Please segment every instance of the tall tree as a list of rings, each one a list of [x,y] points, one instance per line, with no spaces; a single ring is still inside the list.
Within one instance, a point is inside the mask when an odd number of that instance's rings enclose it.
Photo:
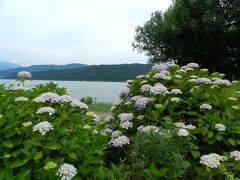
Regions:
[[[240,76],[240,19],[240,0],[176,0],[164,14],[158,11],[153,13],[149,21],[148,21],[142,26],[137,27],[136,30],[135,40],[132,46],[139,51],[147,54],[150,62],[162,62],[173,61],[178,64],[183,65],[189,62],[197,62],[203,67],[209,68],[212,71],[217,70],[225,73],[229,75],[233,74],[239,78]]]

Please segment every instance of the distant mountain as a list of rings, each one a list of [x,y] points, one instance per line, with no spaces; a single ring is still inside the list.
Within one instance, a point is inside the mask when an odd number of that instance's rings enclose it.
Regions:
[[[82,64],[72,63],[74,64],[58,65],[34,65],[27,67],[20,67],[12,69],[4,70],[0,71],[0,76],[1,78],[5,78],[12,74],[15,74],[20,71],[28,71],[32,73],[35,72],[45,71],[54,70],[72,69],[73,69],[85,67],[88,65]]]
[[[14,68],[21,67],[17,64],[16,64],[9,62],[4,61],[0,61],[0,70],[5,70]]]
[[[98,81],[125,81],[128,79],[132,79],[136,77],[137,75],[144,74],[150,69],[151,69],[152,65],[146,64],[122,64],[118,65],[94,65],[75,69],[53,70],[41,72],[34,72],[32,73],[33,77],[33,79],[44,80],[79,80]],[[15,73],[8,76],[6,77],[11,79],[16,77],[16,73]]]

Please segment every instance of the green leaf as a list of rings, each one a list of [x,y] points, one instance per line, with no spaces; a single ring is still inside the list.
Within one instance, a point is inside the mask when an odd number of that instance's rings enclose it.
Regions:
[[[228,141],[228,143],[234,146],[236,146],[236,141],[234,139],[230,138],[226,141]]]
[[[221,141],[223,137],[222,135],[218,133],[215,137],[218,141]]]
[[[55,143],[49,143],[51,144],[47,144],[45,147],[46,149],[57,150],[61,149],[63,147],[59,144]]]
[[[16,175],[16,180],[24,180],[29,179],[27,178],[31,171],[31,169],[21,169],[17,176]]]
[[[200,157],[200,152],[198,151],[191,151],[191,153],[195,160],[196,159],[199,157]]]
[[[16,160],[7,167],[11,168],[14,168],[22,166],[27,163],[30,159],[29,158],[21,160],[19,159]]]
[[[34,153],[34,160],[36,161],[42,158],[43,157],[43,153],[41,152],[38,152]]]
[[[214,135],[215,134],[211,131],[209,131],[208,134],[208,138],[212,138]]]
[[[4,141],[2,145],[6,147],[11,148],[13,147],[13,144],[11,140],[8,140]]]
[[[73,159],[77,159],[76,160],[78,159],[77,155],[78,154],[74,152],[70,152],[69,154],[68,152],[68,156]]]

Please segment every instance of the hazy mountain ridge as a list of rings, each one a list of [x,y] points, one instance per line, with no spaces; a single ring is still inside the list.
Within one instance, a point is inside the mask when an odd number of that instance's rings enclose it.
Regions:
[[[144,74],[150,69],[151,69],[152,65],[148,64],[121,64],[119,65],[95,65],[74,69],[52,70],[41,72],[32,72],[33,78],[33,79],[42,80],[74,80],[99,81],[125,81],[128,79],[132,79],[136,77],[137,75]],[[16,78],[16,73],[14,73],[9,75],[5,78],[12,79]]]
[[[35,72],[39,72],[52,70],[56,70],[71,69],[80,68],[88,66],[89,65],[83,64],[71,63],[73,64],[60,65],[56,65],[52,64],[48,65],[34,65],[27,67],[20,67],[11,69],[3,70],[0,71],[0,77],[2,78],[6,78],[12,74],[15,74],[20,71],[28,71],[32,73]]]
[[[0,61],[0,70],[5,70],[14,68],[21,67],[17,64],[5,61]]]

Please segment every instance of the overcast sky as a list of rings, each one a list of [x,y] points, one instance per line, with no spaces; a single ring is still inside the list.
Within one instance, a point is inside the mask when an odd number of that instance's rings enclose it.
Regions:
[[[97,64],[109,64],[132,63],[136,62],[143,63],[147,63],[147,57],[141,55],[134,51],[131,45],[134,39],[135,31],[135,27],[142,24],[150,18],[151,13],[157,10],[165,11],[171,4],[172,0],[0,0],[0,60],[10,61],[21,65],[44,64],[61,64],[74,63]]]

